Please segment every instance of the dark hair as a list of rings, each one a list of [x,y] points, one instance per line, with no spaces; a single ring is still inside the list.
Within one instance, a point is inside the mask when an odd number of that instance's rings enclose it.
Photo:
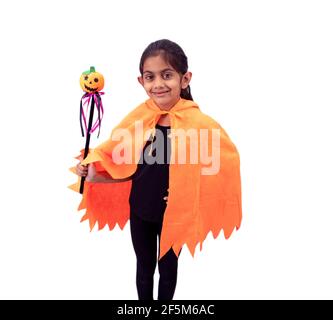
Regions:
[[[162,39],[151,43],[148,46],[144,51],[141,57],[139,67],[141,75],[143,75],[143,66],[146,59],[152,56],[162,55],[166,62],[170,64],[176,71],[183,75],[188,71],[188,66],[187,57],[181,47],[176,43],[166,39]],[[181,89],[180,97],[189,100],[193,100],[189,84],[188,87],[184,89]]]

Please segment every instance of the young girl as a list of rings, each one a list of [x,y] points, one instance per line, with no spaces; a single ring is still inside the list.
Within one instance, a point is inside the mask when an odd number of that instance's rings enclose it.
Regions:
[[[182,247],[186,242],[193,256],[196,245],[199,241],[201,245],[210,230],[215,238],[222,228],[227,239],[235,227],[239,229],[241,218],[239,160],[237,151],[227,135],[217,122],[202,113],[192,98],[190,88],[191,74],[188,70],[187,58],[180,46],[170,40],[160,40],[150,44],[143,52],[140,63],[140,75],[138,79],[149,97],[148,101],[135,108],[116,128],[126,128],[133,135],[136,128],[135,121],[141,121],[144,129],[151,129],[152,133],[139,150],[141,159],[125,164],[116,164],[117,160],[120,156],[115,155],[116,143],[111,139],[99,146],[83,161],[76,166],[76,174],[86,177],[84,197],[79,209],[87,208],[85,219],[90,219],[92,228],[96,221],[100,224],[100,228],[108,224],[111,230],[117,222],[122,229],[129,217],[132,242],[137,260],[136,284],[139,299],[153,300],[153,281],[157,260],[157,240],[159,240],[158,263],[159,275],[158,300],[172,300],[176,288],[178,259]],[[182,157],[182,153],[190,151],[191,155],[203,153],[202,149],[193,151],[193,144],[187,141],[191,135],[185,137],[185,147],[176,146],[171,134],[176,130],[218,130],[218,139],[206,141],[200,139],[200,148],[207,145],[211,154],[219,152],[214,157],[222,167],[207,175],[207,160],[204,164],[187,159],[178,164],[172,156]],[[119,200],[111,202],[115,195]],[[132,141],[126,145],[135,146]]]

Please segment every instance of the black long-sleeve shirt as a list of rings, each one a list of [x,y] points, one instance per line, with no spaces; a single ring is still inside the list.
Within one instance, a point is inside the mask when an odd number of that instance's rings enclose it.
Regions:
[[[163,198],[168,195],[169,177],[169,168],[171,148],[171,141],[168,135],[170,132],[170,126],[163,126],[156,124],[156,131],[153,142],[149,139],[143,149],[137,169],[132,178],[132,186],[129,200],[130,204],[131,212],[148,221],[157,222],[161,222],[163,219],[163,215],[166,208],[166,202]],[[152,152],[150,153],[152,146]]]

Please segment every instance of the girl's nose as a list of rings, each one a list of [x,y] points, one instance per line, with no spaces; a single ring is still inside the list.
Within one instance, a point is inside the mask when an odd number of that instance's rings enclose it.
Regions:
[[[164,86],[163,79],[159,77],[156,77],[153,84],[154,86],[154,88],[162,87]]]

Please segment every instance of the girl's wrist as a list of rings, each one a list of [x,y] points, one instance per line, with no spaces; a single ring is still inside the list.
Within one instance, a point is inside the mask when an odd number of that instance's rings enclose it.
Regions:
[[[86,176],[85,181],[90,182],[97,182],[93,180],[95,179],[92,177]]]
[[[112,178],[108,173],[103,173],[105,174],[99,173],[101,174],[96,174],[92,177],[86,177],[86,181],[88,182],[95,183],[111,183],[124,182],[132,179],[132,176],[126,178],[116,179]]]
[[[105,183],[114,181],[114,180],[109,174],[105,173],[106,174],[101,173],[97,173],[92,176],[88,176],[86,177],[86,181],[94,183],[99,183],[97,182]]]

